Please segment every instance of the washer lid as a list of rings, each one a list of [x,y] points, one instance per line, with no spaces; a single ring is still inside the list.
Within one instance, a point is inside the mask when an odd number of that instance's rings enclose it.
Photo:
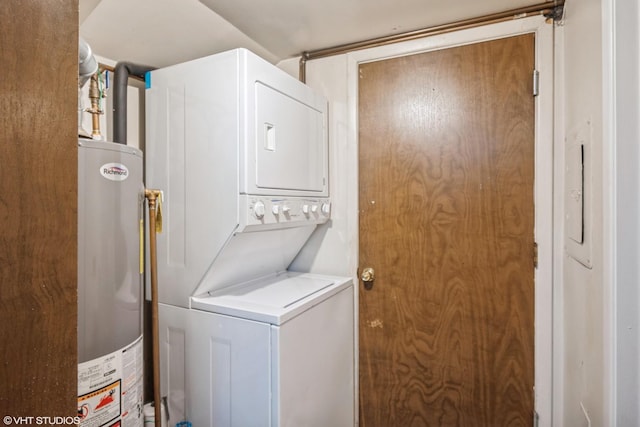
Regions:
[[[289,272],[284,272],[277,275],[226,288],[201,297],[191,297],[191,308],[279,325],[325,300],[346,287],[351,283],[351,279]]]

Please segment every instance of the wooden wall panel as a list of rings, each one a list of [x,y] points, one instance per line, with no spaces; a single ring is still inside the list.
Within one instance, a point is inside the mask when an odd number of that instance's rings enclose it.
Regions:
[[[76,416],[77,364],[77,137],[77,113],[78,0],[3,0],[0,4],[1,37],[0,42],[0,340],[2,352],[0,367],[0,417]]]

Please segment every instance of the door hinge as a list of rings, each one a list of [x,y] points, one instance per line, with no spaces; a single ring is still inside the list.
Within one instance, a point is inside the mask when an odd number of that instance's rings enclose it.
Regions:
[[[533,418],[533,427],[539,427],[539,418],[540,418],[538,413],[534,409]]]
[[[539,95],[539,72],[538,70],[534,70],[533,73],[533,95],[534,97]]]
[[[538,267],[538,246],[537,242],[534,242],[533,249],[533,265],[536,270]]]

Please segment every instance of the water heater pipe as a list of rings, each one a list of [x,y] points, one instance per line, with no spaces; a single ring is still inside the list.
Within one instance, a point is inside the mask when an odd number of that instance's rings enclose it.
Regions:
[[[82,90],[81,90],[86,83],[98,70],[98,64],[88,43],[81,37],[79,37],[78,58],[78,136],[88,137],[89,135],[82,127],[82,115],[83,111],[82,102]]]
[[[299,64],[299,80],[306,83],[306,65],[308,61],[331,56],[344,54],[360,50],[413,40],[477,27],[500,22],[510,21],[536,15],[544,15],[548,23],[552,20],[557,22],[562,19],[565,0],[552,0],[546,2],[483,16],[467,19],[406,32],[398,33],[361,41],[316,50],[301,52]]]
[[[154,67],[127,62],[117,62],[115,69],[114,84],[113,115],[113,127],[114,129],[113,142],[126,145],[127,141],[127,88],[129,76],[136,76],[144,79],[146,73],[155,69]]]
[[[90,84],[89,89],[89,98],[91,101],[91,108],[86,111],[91,114],[92,118],[92,135],[91,135],[93,139],[101,139],[102,137],[100,129],[100,117],[103,113],[103,111],[100,107],[100,100],[103,96],[103,94],[100,90],[99,85],[100,73],[98,72],[91,76]]]
[[[155,427],[161,427],[162,416],[161,412],[160,383],[160,369],[159,365],[160,361],[159,344],[158,301],[157,267],[156,234],[161,231],[158,221],[161,225],[161,217],[159,218],[161,194],[160,190],[153,190],[145,189],[145,196],[148,202],[149,216],[150,268],[152,318],[152,354],[153,376],[154,411],[155,421]],[[158,201],[158,210],[155,208]]]
[[[94,74],[98,71],[98,64],[92,52],[91,48],[87,42],[81,37],[79,39],[79,48],[78,53],[79,65],[78,69],[79,75],[79,88],[82,88],[91,77]]]

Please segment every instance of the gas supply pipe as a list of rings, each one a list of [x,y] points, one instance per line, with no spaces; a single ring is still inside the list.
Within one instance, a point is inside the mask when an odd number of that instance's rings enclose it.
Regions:
[[[91,135],[92,139],[102,139],[100,127],[100,115],[105,114],[101,107],[101,99],[105,97],[104,91],[100,90],[100,71],[98,71],[92,75],[90,79],[89,94],[89,98],[91,102],[91,107],[85,110],[92,115],[92,133]]]
[[[156,234],[161,233],[162,229],[162,203],[163,195],[160,190],[149,189],[145,189],[145,197],[148,201],[149,217],[150,268],[151,295],[152,317],[152,354],[153,376],[153,390],[155,422],[155,427],[161,427],[162,416],[161,412],[160,381],[159,329],[157,267],[157,250]]]

